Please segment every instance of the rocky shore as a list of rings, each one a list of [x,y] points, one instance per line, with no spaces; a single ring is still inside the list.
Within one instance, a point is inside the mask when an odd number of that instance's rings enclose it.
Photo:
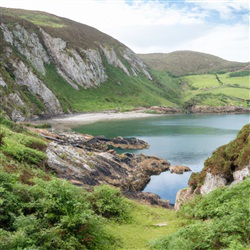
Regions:
[[[194,105],[188,109],[192,113],[249,113],[250,111],[250,109],[248,108],[232,106],[212,106],[198,105]]]
[[[94,137],[86,134],[68,133],[69,132],[59,133],[53,133],[46,130],[35,129],[40,135],[48,140],[48,146],[46,152],[48,158],[47,163],[48,167],[60,178],[69,180],[72,184],[80,186],[90,190],[96,185],[107,184],[120,188],[125,195],[131,199],[136,199],[149,204],[156,204],[165,207],[170,207],[167,200],[161,200],[159,196],[141,192],[150,180],[151,175],[157,175],[170,169],[170,164],[167,160],[152,156],[148,156],[143,154],[137,155],[129,153],[117,154],[113,148],[134,149],[140,149],[148,147],[147,143],[141,140],[134,138],[124,138],[120,137],[109,139],[103,136]]]

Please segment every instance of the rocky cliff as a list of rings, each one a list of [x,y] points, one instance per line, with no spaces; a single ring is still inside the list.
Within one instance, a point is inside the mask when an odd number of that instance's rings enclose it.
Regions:
[[[175,207],[177,210],[180,208],[181,204],[192,198],[197,194],[201,194],[204,195],[210,192],[219,187],[223,187],[228,185],[232,185],[241,181],[250,175],[250,124],[247,124],[241,129],[236,138],[228,144],[222,146],[213,152],[212,156],[205,161],[204,166],[201,172],[192,174],[189,180],[189,188],[179,191],[176,198],[176,202]]]
[[[138,57],[129,48],[112,38],[91,27],[45,13],[2,8],[2,14],[0,22],[0,82],[1,110],[12,119],[18,121],[37,116],[54,116],[64,113],[92,109],[84,106],[89,94],[94,92],[83,90],[95,89],[108,82],[114,92],[107,94],[104,100],[111,103],[110,95],[123,95],[124,89],[118,87],[124,83],[124,77],[134,82],[144,79],[149,84],[152,79],[146,67]],[[97,102],[100,96],[96,96]],[[95,98],[95,94],[91,98]]]

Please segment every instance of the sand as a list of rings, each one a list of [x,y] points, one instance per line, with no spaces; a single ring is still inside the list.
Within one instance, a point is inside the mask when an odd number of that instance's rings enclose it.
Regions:
[[[143,113],[139,111],[132,111],[128,112],[116,113],[111,112],[93,113],[88,113],[73,115],[66,115],[63,117],[58,117],[46,120],[41,120],[35,123],[49,123],[51,124],[53,129],[60,130],[67,130],[71,128],[86,124],[88,124],[100,121],[104,121],[122,119],[133,119],[142,118],[146,117],[159,116],[158,114],[153,114]]]

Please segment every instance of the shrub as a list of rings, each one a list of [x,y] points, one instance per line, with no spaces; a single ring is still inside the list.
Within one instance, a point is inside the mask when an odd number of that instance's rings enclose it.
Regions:
[[[101,186],[96,187],[91,195],[89,195],[89,199],[95,212],[107,218],[112,218],[121,222],[129,221],[130,217],[130,206],[127,200],[124,198],[119,190],[113,187],[107,185],[103,185]]]
[[[17,182],[17,176],[5,173],[0,170],[0,228],[0,249],[94,249],[112,249],[115,242],[112,236],[108,235],[104,230],[102,219],[94,214],[89,203],[86,198],[86,194],[83,189],[75,186],[66,181],[62,181],[57,179],[47,182],[37,179],[32,187]]]
[[[187,204],[183,205],[179,213],[180,216],[196,219],[201,219],[192,224],[179,230],[174,235],[167,236],[152,243],[152,248],[157,249],[180,249],[184,250],[195,249],[244,249],[244,245],[250,244],[250,217],[249,204],[250,196],[249,192],[250,186],[250,179],[247,179],[236,185],[229,187],[216,189],[204,197],[199,196]]]

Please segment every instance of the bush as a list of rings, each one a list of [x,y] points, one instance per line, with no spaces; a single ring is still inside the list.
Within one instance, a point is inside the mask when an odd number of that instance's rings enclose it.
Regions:
[[[118,221],[123,222],[128,221],[130,218],[130,206],[126,198],[124,198],[119,190],[113,187],[107,185],[104,185],[96,187],[91,195],[89,195],[89,199],[92,205],[93,209],[96,213],[101,215],[107,218],[112,218]]]
[[[115,242],[113,238],[104,231],[103,222],[101,218],[94,214],[89,203],[86,198],[87,196],[83,189],[74,186],[68,182],[54,179],[48,183],[39,179],[35,180],[35,185],[29,186],[18,183],[16,175],[10,175],[0,170],[0,228],[0,249],[94,249],[112,249]]]
[[[163,238],[152,243],[152,248],[157,249],[180,249],[184,250],[195,249],[244,249],[244,245],[250,244],[250,217],[249,204],[250,196],[249,192],[250,186],[250,179],[247,179],[236,185],[230,187],[217,189],[203,197],[201,195],[187,204],[183,205],[179,213],[180,216],[196,219],[201,219],[193,223],[193,224],[179,230],[174,234]]]
[[[249,71],[245,70],[247,71],[242,70],[244,71],[239,71],[233,72],[229,74],[229,77],[238,77],[249,76],[250,75],[250,71],[248,70]]]
[[[8,155],[16,160],[20,162],[26,162],[32,164],[41,164],[45,161],[46,157],[45,153],[41,151],[45,151],[47,145],[45,141],[36,137],[21,133],[16,133],[5,127],[0,127],[1,131],[1,134],[5,135],[2,139],[2,143],[0,145],[1,149],[4,154]]]

